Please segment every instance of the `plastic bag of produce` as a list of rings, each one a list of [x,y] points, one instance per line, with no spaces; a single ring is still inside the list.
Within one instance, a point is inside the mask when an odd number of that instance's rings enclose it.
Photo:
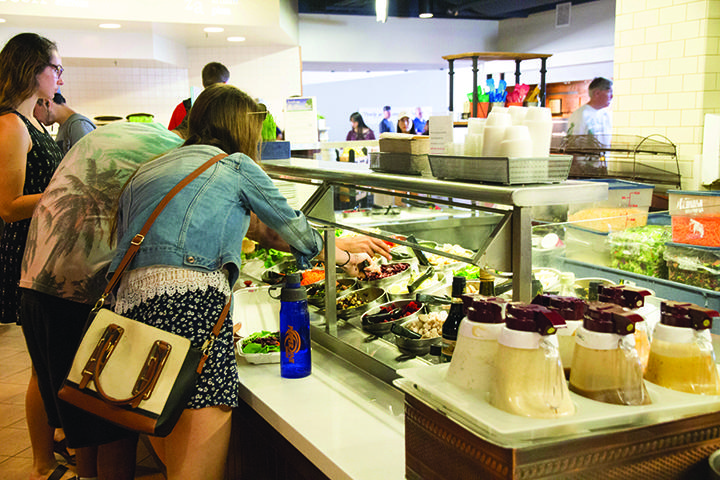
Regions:
[[[680,244],[668,243],[663,254],[668,266],[669,280],[720,292],[720,248],[691,246]]]
[[[640,227],[636,227],[621,231],[611,232],[608,236],[608,242],[610,246],[611,267],[635,273],[664,279],[668,279],[668,271],[666,262],[663,256],[665,244],[671,240],[671,227],[666,225],[648,225]]]

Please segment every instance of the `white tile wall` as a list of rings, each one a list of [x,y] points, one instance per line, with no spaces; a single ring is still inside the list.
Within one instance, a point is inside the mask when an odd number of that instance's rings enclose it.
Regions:
[[[701,186],[696,173],[700,171],[704,118],[705,113],[720,113],[720,61],[717,56],[720,39],[720,0],[617,0],[616,6],[613,116],[615,133],[643,136],[653,134],[665,135],[678,146],[678,155],[684,188],[695,189]]]
[[[190,86],[202,87],[201,72],[203,66],[210,61],[218,61],[226,65],[230,71],[230,83],[244,90],[252,96],[263,100],[281,125],[284,99],[292,95],[301,95],[301,65],[299,48],[243,47],[188,49],[189,65],[188,69],[169,66],[143,66],[121,67],[97,66],[67,66],[63,76],[65,83],[61,90],[71,108],[91,118],[102,115],[114,115],[124,117],[132,113],[151,113],[159,123],[167,124],[176,105],[185,98],[190,97]]]
[[[88,66],[78,67],[68,66],[63,74],[64,85],[61,90],[71,108],[91,119],[96,116],[113,115],[124,117],[132,113],[152,113],[156,121],[167,124],[174,108],[182,99],[189,96],[188,74],[186,69],[168,67],[164,68],[158,67],[147,68],[133,67],[94,67]]]

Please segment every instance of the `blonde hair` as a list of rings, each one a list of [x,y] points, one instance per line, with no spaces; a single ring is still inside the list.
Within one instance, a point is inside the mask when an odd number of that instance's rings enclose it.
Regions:
[[[258,105],[250,96],[233,86],[225,84],[216,84],[208,87],[198,96],[189,113],[188,130],[188,136],[183,146],[203,144],[216,146],[228,154],[240,152],[258,162],[259,152],[258,146],[261,140],[262,123],[264,118]]]

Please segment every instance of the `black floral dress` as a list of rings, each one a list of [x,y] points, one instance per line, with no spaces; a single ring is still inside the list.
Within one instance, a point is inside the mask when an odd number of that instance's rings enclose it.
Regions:
[[[0,323],[19,323],[19,303],[20,295],[18,284],[20,277],[20,269],[30,222],[30,218],[5,224],[0,240]],[[26,125],[32,141],[32,148],[27,155],[25,179],[23,190],[24,195],[42,193],[48,184],[54,172],[62,158],[62,153],[59,147],[41,124],[42,131],[38,130],[28,119],[18,112],[14,112]]]

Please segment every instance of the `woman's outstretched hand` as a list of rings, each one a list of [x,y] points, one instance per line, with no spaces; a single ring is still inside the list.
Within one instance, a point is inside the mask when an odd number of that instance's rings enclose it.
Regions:
[[[362,265],[364,261],[368,263],[371,261],[371,257],[366,253],[349,253],[350,256],[349,261],[347,264],[341,267],[347,274],[355,277],[359,277],[364,276],[363,266]]]

